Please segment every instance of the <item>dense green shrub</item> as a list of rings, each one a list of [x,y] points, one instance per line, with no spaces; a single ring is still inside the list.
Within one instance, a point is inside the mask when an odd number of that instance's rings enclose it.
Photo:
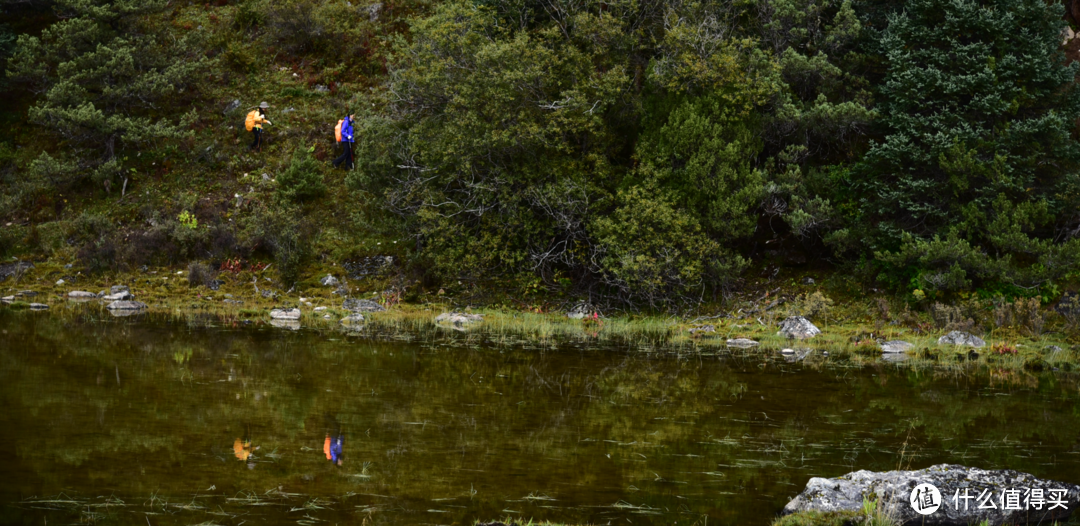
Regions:
[[[319,164],[312,154],[313,148],[299,148],[295,150],[288,168],[277,177],[277,195],[282,199],[294,202],[299,202],[324,195],[326,190]]]
[[[298,208],[285,202],[274,204],[258,203],[250,213],[242,219],[241,224],[243,229],[241,237],[243,242],[251,250],[267,250],[274,256],[278,275],[285,284],[293,284],[299,275],[302,263],[307,256],[310,249],[310,229]]]
[[[599,247],[597,259],[605,282],[618,291],[620,299],[654,307],[666,306],[688,297],[701,296],[709,279],[718,275],[732,275],[746,264],[739,256],[724,253],[719,244],[705,235],[699,221],[691,214],[676,207],[671,193],[651,185],[634,187],[618,193],[618,206],[610,215],[598,217],[593,221],[591,230]]]

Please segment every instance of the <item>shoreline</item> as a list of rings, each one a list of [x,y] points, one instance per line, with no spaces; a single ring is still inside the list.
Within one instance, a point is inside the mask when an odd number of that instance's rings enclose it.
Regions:
[[[1080,346],[1071,345],[1072,336],[1048,326],[1040,336],[1022,335],[1019,331],[998,329],[981,334],[986,344],[981,348],[938,344],[938,338],[950,331],[945,328],[930,328],[921,320],[885,323],[864,315],[869,306],[850,301],[828,309],[831,314],[811,317],[822,333],[807,340],[791,340],[777,334],[777,326],[785,317],[782,300],[765,297],[736,310],[741,316],[683,316],[623,313],[590,315],[575,319],[563,312],[539,307],[515,309],[505,303],[475,307],[459,297],[435,293],[422,294],[421,301],[402,301],[401,291],[371,292],[386,285],[372,282],[320,285],[318,276],[327,274],[322,268],[284,292],[277,287],[270,269],[217,274],[216,289],[190,285],[187,270],[161,268],[115,275],[84,276],[58,263],[46,261],[0,283],[5,302],[0,311],[27,309],[34,303],[48,305],[49,312],[108,314],[119,317],[136,316],[162,317],[174,320],[215,319],[223,323],[276,325],[289,330],[301,328],[334,329],[343,327],[341,320],[355,313],[343,307],[347,296],[379,304],[386,312],[362,312],[363,322],[353,323],[352,332],[417,334],[437,328],[494,346],[516,343],[551,345],[566,343],[613,346],[650,352],[705,353],[734,352],[789,361],[835,362],[854,367],[882,363],[904,367],[958,371],[987,368],[1009,371],[1080,372]],[[116,286],[128,287],[133,300],[146,304],[145,310],[107,311],[108,301],[98,298],[70,298],[69,292],[108,293]],[[832,304],[816,287],[798,286],[785,296],[813,307],[816,296]],[[436,316],[452,312],[481,315],[482,321],[436,322]],[[907,353],[882,353],[881,342],[901,339],[913,345]],[[300,309],[298,320],[271,320],[271,309]],[[727,341],[739,338],[758,343],[744,349]],[[78,305],[100,305],[100,310],[61,308]],[[774,298],[785,297],[779,288],[772,290]],[[56,276],[75,277],[59,284]]]

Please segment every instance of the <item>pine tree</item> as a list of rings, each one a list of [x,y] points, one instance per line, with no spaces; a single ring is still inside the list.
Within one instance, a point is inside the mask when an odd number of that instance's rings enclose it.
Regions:
[[[1076,266],[1065,255],[1080,253],[1076,240],[1059,244],[1068,222],[1076,223],[1075,211],[1080,147],[1069,135],[1080,112],[1080,93],[1073,86],[1077,65],[1066,66],[1060,47],[1062,24],[1060,6],[1037,0],[911,0],[903,12],[892,15],[880,42],[888,67],[879,107],[887,134],[853,169],[849,189],[855,215],[851,237],[865,239],[884,264],[895,269],[917,267],[919,276],[915,286],[952,290],[992,281],[1032,288],[1061,276]]]
[[[167,3],[163,0],[59,0],[56,7],[61,13],[60,20],[42,32],[40,37],[20,35],[15,53],[9,62],[8,76],[26,83],[41,97],[29,111],[30,120],[51,130],[59,139],[56,156],[69,159],[67,177],[79,179],[87,175],[106,185],[122,171],[122,150],[187,135],[185,129],[194,119],[194,112],[169,111],[168,106],[190,87],[194,74],[208,62],[204,57],[195,55],[189,42],[160,39],[140,23],[140,16],[161,10]],[[31,168],[56,165],[46,152]]]

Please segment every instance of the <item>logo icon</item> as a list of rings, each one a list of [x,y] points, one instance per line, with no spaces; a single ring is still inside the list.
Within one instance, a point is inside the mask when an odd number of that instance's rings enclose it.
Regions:
[[[916,486],[912,491],[910,495],[910,503],[914,511],[922,515],[929,515],[938,510],[942,503],[942,499],[939,490],[933,485],[928,483],[924,483]]]

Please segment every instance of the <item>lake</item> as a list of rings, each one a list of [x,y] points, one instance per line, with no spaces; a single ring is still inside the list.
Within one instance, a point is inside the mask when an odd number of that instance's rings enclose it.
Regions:
[[[541,345],[493,343],[480,332],[426,331],[408,334],[374,330],[288,330],[265,325],[227,326],[212,320],[173,321],[147,317],[110,318],[91,305],[83,315],[0,310],[0,502],[0,524],[364,524],[471,524],[477,520],[534,519],[569,523],[767,525],[813,476],[833,477],[855,470],[916,469],[943,462],[1026,471],[1045,478],[1080,484],[1080,374],[920,369],[885,362],[861,367],[817,356],[793,363],[770,351],[728,352],[590,345],[584,340]]]

